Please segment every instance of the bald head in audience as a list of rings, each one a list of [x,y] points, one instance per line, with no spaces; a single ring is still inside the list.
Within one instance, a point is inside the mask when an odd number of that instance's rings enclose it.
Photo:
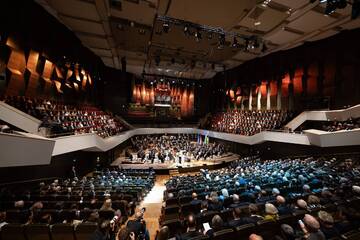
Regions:
[[[259,235],[253,233],[253,235],[252,233],[249,237],[249,240],[263,240],[263,237]]]

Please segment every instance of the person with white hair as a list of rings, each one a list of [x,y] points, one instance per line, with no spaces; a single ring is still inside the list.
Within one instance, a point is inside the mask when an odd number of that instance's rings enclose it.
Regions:
[[[317,219],[309,214],[305,214],[305,215],[302,222],[299,222],[300,227],[304,234],[305,239],[314,240],[325,240],[326,238],[324,234],[320,229],[320,224]]]
[[[352,185],[352,189],[353,193],[357,194],[355,195],[360,195],[360,186],[358,186],[354,185],[353,187]]]

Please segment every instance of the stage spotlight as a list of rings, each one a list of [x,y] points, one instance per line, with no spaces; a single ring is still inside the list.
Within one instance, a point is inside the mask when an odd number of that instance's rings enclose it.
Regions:
[[[247,39],[245,39],[245,50],[249,50],[250,48],[250,41]]]
[[[235,48],[239,47],[239,44],[236,38],[237,37],[234,37],[232,45],[233,48]]]
[[[353,1],[352,10],[351,19],[356,19],[360,14],[360,0],[355,0]]]
[[[226,35],[222,34],[219,36],[219,40],[218,49],[223,49],[223,48],[225,44],[225,36]]]
[[[197,42],[201,42],[200,41],[202,38],[201,32],[198,30],[197,29],[194,35]]]
[[[170,29],[169,23],[165,22],[164,21],[162,28],[163,26],[163,32],[168,33]]]
[[[185,36],[189,36],[190,34],[189,26],[187,25],[185,25],[183,31],[185,35]]]
[[[211,40],[213,38],[213,34],[211,33],[208,34],[208,39]]]

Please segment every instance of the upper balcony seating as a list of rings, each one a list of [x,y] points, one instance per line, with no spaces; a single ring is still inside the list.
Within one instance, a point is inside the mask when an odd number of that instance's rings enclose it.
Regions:
[[[344,130],[351,130],[355,129],[360,128],[360,118],[350,118],[345,121],[305,121],[300,127],[301,130],[311,129],[315,129],[330,132],[334,132]]]
[[[127,129],[125,125],[120,120],[116,118],[110,113],[105,112],[90,104],[74,105],[65,104],[61,102],[50,100],[33,99],[21,96],[5,96],[4,102],[42,121],[41,127],[51,128],[50,136],[66,135],[88,133],[97,133],[99,136],[104,138],[115,135]]]

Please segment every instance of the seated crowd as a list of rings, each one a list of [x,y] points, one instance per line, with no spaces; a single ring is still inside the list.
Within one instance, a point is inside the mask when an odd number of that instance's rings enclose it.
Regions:
[[[345,130],[352,130],[358,128],[360,128],[360,118],[355,119],[351,118],[347,119],[349,120],[343,121],[331,121],[323,123],[321,129],[324,131],[332,132],[336,131]]]
[[[114,117],[111,113],[107,113],[94,106],[85,104],[78,106],[63,103],[58,101],[34,99],[22,96],[5,96],[4,102],[42,121],[41,127],[49,128],[51,131],[50,135],[63,135],[89,133],[95,133],[104,138],[115,135],[126,130],[126,126],[121,121]]]
[[[48,183],[42,182],[37,185],[27,189],[2,188],[0,194],[0,235],[6,235],[12,229],[17,227],[19,232],[24,229],[28,239],[32,239],[28,235],[31,234],[31,229],[40,226],[47,229],[43,234],[49,233],[49,225],[52,225],[53,234],[56,234],[56,229],[64,223],[68,228],[82,236],[86,235],[86,238],[77,237],[77,239],[88,239],[92,235],[99,233],[95,231],[96,227],[101,232],[106,229],[115,234],[120,226],[135,212],[135,207],[151,189],[154,185],[155,175],[153,170],[121,170],[115,168],[98,172],[92,177],[84,177],[80,179],[76,177],[70,179],[56,180]],[[87,229],[87,233],[83,231]]]
[[[196,141],[196,135],[186,134],[179,134],[177,135],[149,135],[137,136],[131,139],[133,147],[136,153],[138,158],[145,161],[151,161],[152,163],[157,161],[162,162],[179,162],[188,161],[192,159],[196,159],[197,160],[210,158],[216,156],[220,156],[226,152],[224,144],[212,143],[208,143]]]
[[[166,190],[164,194],[164,204],[160,221],[162,226],[158,236],[158,240],[174,236],[178,239],[200,239],[208,237],[215,239],[275,239],[279,240],[298,239],[310,239],[314,240],[333,239],[340,239],[360,227],[360,186],[360,174],[358,162],[349,159],[343,160],[318,158],[271,160],[262,161],[254,157],[248,157],[235,162],[228,168],[213,171],[203,170],[197,175],[187,175],[172,177],[166,184]],[[360,235],[358,231],[353,239],[359,239]]]
[[[230,110],[228,111],[215,114],[212,118],[209,128],[211,130],[222,132],[251,136],[264,130],[278,129],[291,118],[291,113],[287,111],[273,110]]]

